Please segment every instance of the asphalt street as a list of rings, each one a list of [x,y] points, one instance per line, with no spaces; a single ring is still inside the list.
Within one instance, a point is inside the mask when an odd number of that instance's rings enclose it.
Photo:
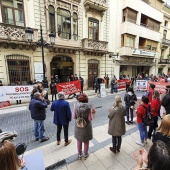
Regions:
[[[31,119],[30,112],[28,109],[23,111],[19,111],[11,113],[4,114],[0,114],[0,128],[4,131],[13,131],[15,130],[18,134],[18,136],[14,142],[15,144],[20,143],[26,143],[27,145],[27,151],[35,148],[41,146],[45,145],[54,141],[56,141],[56,127],[53,123],[53,115],[54,113],[50,111],[50,105],[47,109],[47,117],[45,121],[45,124],[46,136],[50,137],[50,140],[43,143],[37,142],[38,141],[35,142],[33,125],[33,120]],[[107,123],[108,123],[108,116],[107,118],[108,113],[108,109],[114,102],[114,98],[115,94],[111,95],[106,96],[108,97],[100,98],[95,96],[90,98],[89,101],[90,104],[94,104],[97,108],[97,106],[101,106],[103,107],[97,109],[96,115],[92,123],[93,127],[95,127],[103,125]],[[69,134],[70,136],[74,134],[74,128],[75,124],[73,119],[70,123],[69,128]],[[145,93],[143,92],[137,92],[139,91],[135,92],[137,96],[141,96]],[[126,92],[119,92],[118,94],[122,96],[122,100]],[[70,102],[70,106],[72,110],[73,109],[74,102]],[[62,134],[62,140],[63,138],[63,132]]]

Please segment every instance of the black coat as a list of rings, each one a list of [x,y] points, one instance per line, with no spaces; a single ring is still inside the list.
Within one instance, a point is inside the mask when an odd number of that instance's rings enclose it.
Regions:
[[[165,108],[166,112],[167,110],[170,111],[170,93],[168,93],[163,97],[162,102],[162,104],[161,105]]]
[[[163,142],[170,148],[170,137],[168,137],[164,135],[162,134],[164,133],[158,132],[157,133],[153,135],[152,143],[153,142],[157,142],[155,141],[159,140]]]
[[[47,108],[47,104],[46,101],[36,100],[38,99],[33,99],[30,101],[29,108],[29,109],[31,113],[31,118],[35,120],[45,120],[46,118],[46,112],[45,108]]]

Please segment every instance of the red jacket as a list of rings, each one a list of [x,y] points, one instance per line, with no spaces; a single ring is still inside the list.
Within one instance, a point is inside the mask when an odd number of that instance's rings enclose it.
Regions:
[[[152,100],[152,95],[154,91],[154,89],[150,89],[149,92],[149,97],[148,95],[149,101],[150,104]]]
[[[154,117],[158,116],[158,111],[161,105],[161,101],[157,99],[152,99],[151,103],[151,107],[153,116]]]
[[[144,118],[146,113],[146,109],[141,105],[143,105],[147,108],[148,108],[148,104],[143,103],[138,107],[137,112],[137,123],[142,123],[142,118]]]

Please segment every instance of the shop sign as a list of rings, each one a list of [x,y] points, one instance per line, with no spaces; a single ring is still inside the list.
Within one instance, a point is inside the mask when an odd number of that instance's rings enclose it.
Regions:
[[[138,49],[133,49],[132,51],[132,55],[141,55],[155,57],[156,56],[156,52],[152,52],[144,50],[140,49],[142,50]]]

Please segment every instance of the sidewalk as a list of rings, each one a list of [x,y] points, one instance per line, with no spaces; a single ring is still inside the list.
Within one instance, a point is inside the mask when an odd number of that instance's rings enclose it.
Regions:
[[[133,157],[133,154],[132,154],[134,150],[138,150],[142,147],[135,143],[135,141],[140,139],[139,131],[137,129],[136,125],[126,125],[126,128],[127,132],[124,136],[122,140],[122,144],[120,153],[115,153],[117,154],[112,153],[109,148],[111,145],[111,137],[108,133],[108,124],[107,124],[100,126],[93,129],[94,140],[90,141],[90,153],[89,157],[85,160],[83,159],[78,161],[77,146],[76,140],[73,135],[69,138],[72,139],[72,143],[68,146],[64,146],[64,140],[61,141],[61,145],[57,145],[57,143],[53,142],[49,144],[32,150],[25,153],[25,155],[29,154],[35,151],[41,150],[43,153],[44,161],[46,169],[47,167],[51,166],[49,165],[57,164],[54,169],[67,170],[87,170],[85,169],[92,170],[96,169],[101,170],[131,170],[135,168],[136,162]],[[146,145],[145,145],[144,149],[149,149],[152,143],[150,139]]]

